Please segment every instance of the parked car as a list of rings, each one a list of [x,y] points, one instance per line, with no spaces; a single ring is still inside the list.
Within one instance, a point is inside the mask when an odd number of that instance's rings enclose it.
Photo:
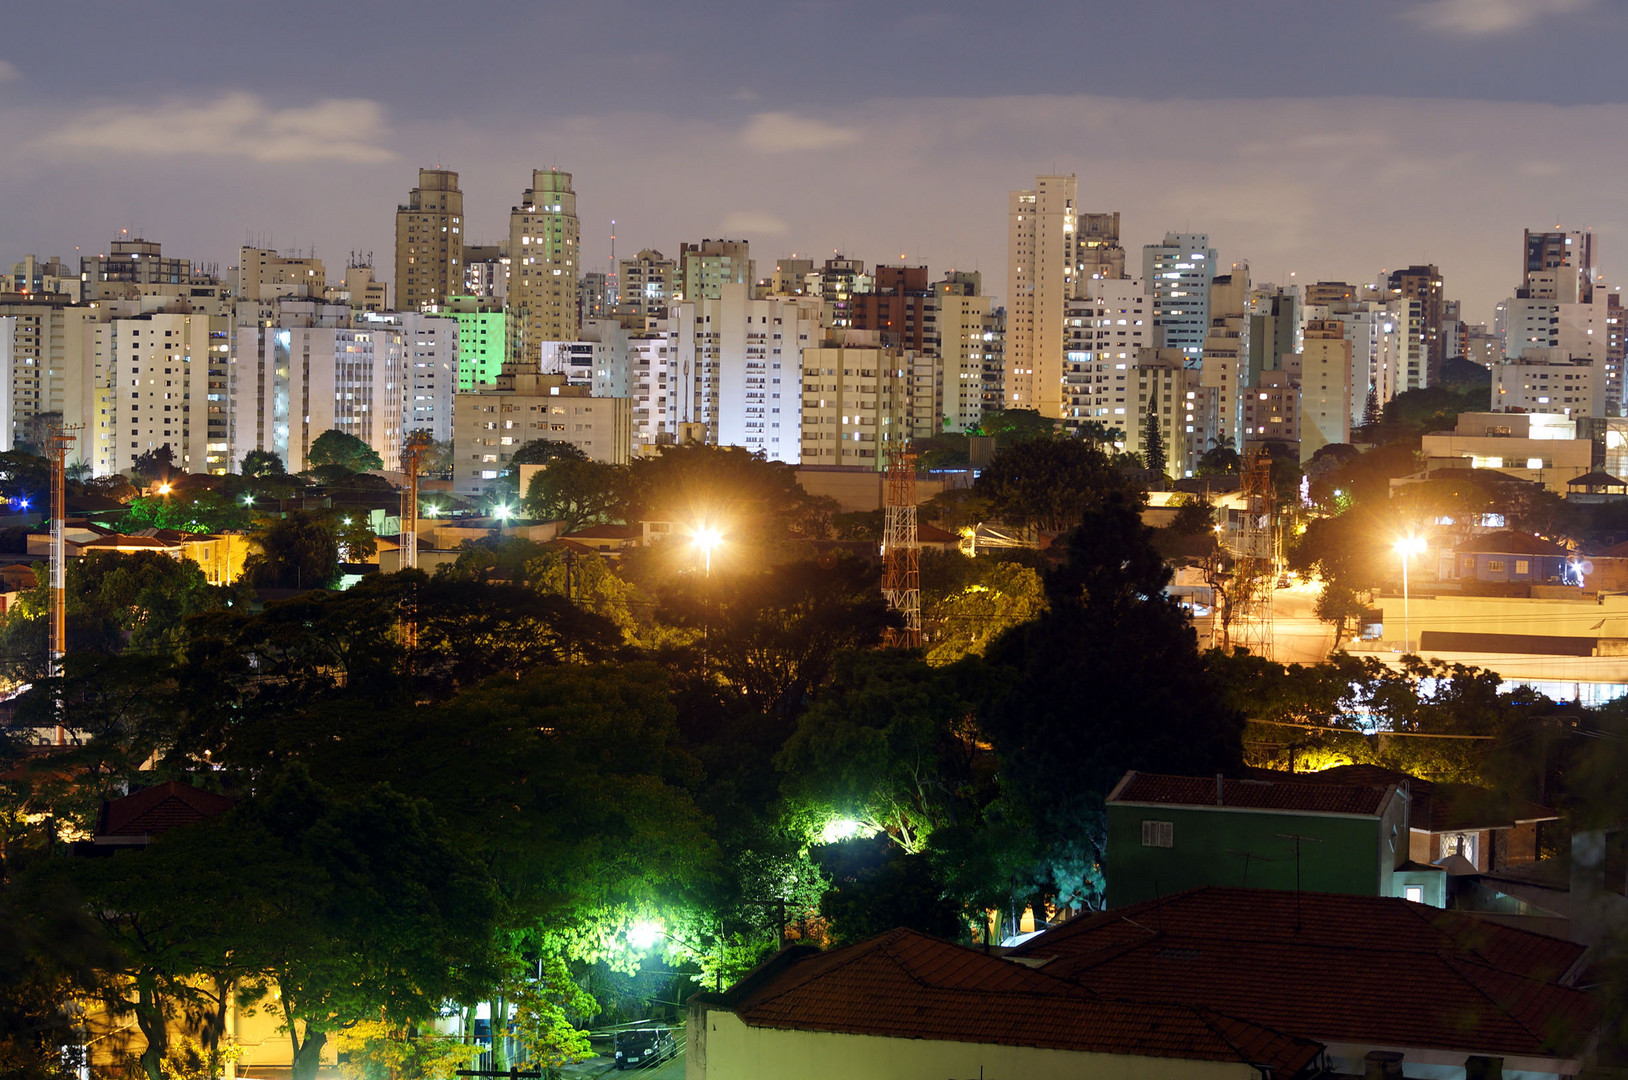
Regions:
[[[615,1033],[613,1043],[615,1066],[618,1070],[642,1067],[676,1056],[677,1050],[676,1041],[670,1029],[664,1026],[652,1026],[623,1030]]]

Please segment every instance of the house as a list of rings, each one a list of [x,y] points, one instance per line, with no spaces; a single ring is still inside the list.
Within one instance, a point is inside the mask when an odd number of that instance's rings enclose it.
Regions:
[[[781,952],[725,993],[698,993],[689,1002],[686,1076],[693,1080],[802,1080],[839,1076],[847,1080],[942,1080],[946,1077],[1166,1077],[1175,1080],[1291,1080],[1316,1074],[1323,1051],[1320,1044],[1214,1011],[1200,1004],[1120,1000],[1096,993],[1081,981],[1051,975],[991,954],[901,928],[831,953],[800,945]]]
[[[562,538],[588,547],[602,555],[613,559],[626,549],[639,546],[643,541],[645,530],[641,524],[597,524],[582,528],[570,533],[562,534]]]
[[[1108,842],[1105,871],[1110,909],[1183,889],[1208,885],[1315,890],[1360,895],[1398,897],[1438,908],[1460,903],[1458,876],[1507,871],[1537,861],[1539,823],[1559,820],[1557,812],[1470,784],[1435,783],[1374,765],[1349,765],[1313,773],[1286,773],[1253,768],[1243,779],[1177,777],[1130,772],[1108,797]]]
[[[1581,577],[1572,573],[1569,549],[1531,534],[1512,530],[1503,530],[1470,538],[1460,543],[1449,553],[1443,552],[1439,558],[1438,575],[1442,582],[1517,583],[1541,585],[1581,584]]]
[[[103,803],[93,843],[98,846],[145,846],[154,836],[225,812],[235,806],[235,800],[179,781],[170,781]]]
[[[1485,1077],[1558,1078],[1579,1075],[1593,1049],[1600,1016],[1592,997],[1576,985],[1586,950],[1582,945],[1459,913],[1383,897],[1207,887],[1078,918],[1043,932],[1014,949],[1010,956],[1044,974],[1086,985],[1106,999],[1179,1001],[1324,1045],[1331,1073],[1444,1078]]]
[[[1437,868],[1411,863],[1407,838],[1409,799],[1401,784],[1285,783],[1270,780],[1180,777],[1130,771],[1120,780],[1107,799],[1107,847],[1105,869],[1108,908],[1117,908],[1181,890],[1210,885],[1303,889],[1371,896],[1410,896],[1438,907],[1445,905],[1445,874]]]

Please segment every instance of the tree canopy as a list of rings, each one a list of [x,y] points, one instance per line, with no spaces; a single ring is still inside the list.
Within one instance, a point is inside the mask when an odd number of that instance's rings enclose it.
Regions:
[[[315,467],[328,466],[339,466],[352,472],[359,473],[382,469],[383,461],[379,453],[358,437],[337,429],[328,429],[320,434],[311,444],[307,456],[308,465]]]

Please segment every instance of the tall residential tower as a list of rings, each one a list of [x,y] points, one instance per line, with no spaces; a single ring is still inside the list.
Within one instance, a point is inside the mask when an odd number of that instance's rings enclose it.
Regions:
[[[1064,327],[1067,302],[1075,297],[1079,260],[1076,176],[1037,176],[1036,188],[1009,192],[1008,308],[1006,354],[1005,408],[1038,410],[1043,416],[1055,418],[1063,416],[1065,367]]]
[[[463,292],[463,198],[456,171],[420,168],[418,186],[411,190],[408,204],[398,206],[396,217],[396,256],[395,289],[398,310],[419,311],[428,306],[442,307],[447,296]]]
[[[510,359],[527,371],[537,371],[543,341],[574,341],[578,336],[578,278],[580,229],[571,174],[556,170],[533,170],[532,187],[525,191],[520,204],[511,209],[508,249],[510,271],[508,291]]]

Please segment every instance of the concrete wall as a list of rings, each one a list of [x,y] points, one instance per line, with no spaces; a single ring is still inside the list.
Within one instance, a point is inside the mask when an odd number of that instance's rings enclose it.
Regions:
[[[796,476],[800,485],[812,496],[827,496],[837,500],[842,512],[871,511],[882,508],[883,490],[883,473],[869,468],[804,467],[796,469]],[[946,491],[969,487],[972,478],[969,472],[917,475],[916,496],[918,506]]]
[[[687,1029],[686,1080],[898,1080],[944,1080],[950,1078],[1070,1077],[1109,1080],[1258,1080],[1259,1074],[1247,1064],[1073,1052],[1044,1049],[749,1027],[731,1013],[692,1004]]]

